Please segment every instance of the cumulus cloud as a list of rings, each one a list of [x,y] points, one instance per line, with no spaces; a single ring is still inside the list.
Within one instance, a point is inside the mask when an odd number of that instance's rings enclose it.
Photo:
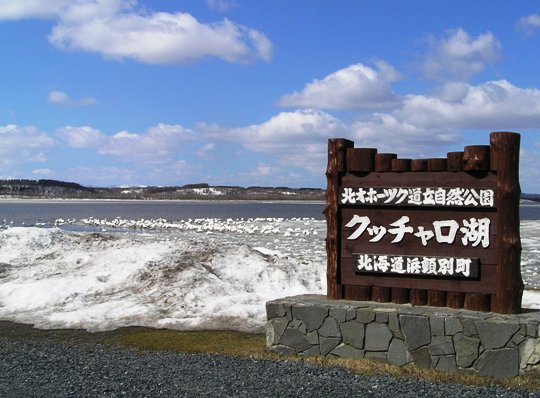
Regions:
[[[394,113],[399,117],[413,125],[423,128],[432,128],[438,126],[444,126],[454,128],[509,129],[524,128],[538,128],[540,124],[540,90],[533,88],[519,88],[504,80],[486,82],[479,85],[470,85],[466,84],[458,85],[453,84],[443,87],[441,96],[423,95],[410,95],[405,97],[402,107]]]
[[[179,125],[158,124],[142,134],[137,134],[124,131],[119,132],[107,138],[106,142],[99,147],[98,153],[105,155],[110,155],[119,157],[125,160],[151,162],[160,163],[176,157],[177,152],[186,141],[194,138],[194,132]]]
[[[103,133],[96,129],[87,126],[75,127],[69,126],[65,126],[57,131],[58,136],[65,140],[70,147],[81,148],[98,147],[105,142],[107,138]]]
[[[2,173],[9,175],[17,175],[21,173],[16,171],[20,165],[37,162],[42,163],[47,160],[46,151],[56,146],[56,141],[47,134],[31,126],[5,125],[7,126],[0,126],[0,164],[2,167]]]
[[[321,80],[317,79],[306,85],[302,91],[284,95],[279,101],[280,106],[287,106],[305,108],[334,109],[356,109],[370,110],[393,107],[400,101],[398,97],[392,90],[390,83],[400,80],[400,74],[390,65],[382,61],[375,61],[376,69],[359,63],[346,67],[328,75]]]
[[[0,0],[0,20],[16,20],[26,18],[56,18],[60,13],[70,2],[70,0],[49,0],[45,1],[41,0]]]
[[[320,167],[324,162],[324,155],[321,149],[326,147],[328,137],[338,135],[343,128],[342,123],[331,115],[322,111],[309,109],[290,112],[282,112],[263,123],[237,128],[227,129],[216,126],[200,126],[201,130],[205,131],[205,136],[212,139],[227,140],[241,143],[246,149],[275,156],[282,165],[294,165],[313,172],[320,172]]]
[[[393,115],[389,114],[374,114],[370,118],[357,120],[350,127],[348,136],[355,141],[355,146],[360,147],[375,147],[381,152],[388,152],[397,153],[399,157],[423,158],[427,156],[432,157],[438,153],[444,154],[449,146],[459,141],[462,137],[454,130],[443,127],[439,127],[423,128]]]
[[[0,0],[0,19],[43,18],[51,18],[57,20],[49,37],[50,44],[65,50],[79,50],[101,54],[110,59],[130,59],[149,64],[184,64],[208,57],[216,57],[231,63],[248,63],[260,59],[268,61],[272,58],[272,42],[261,32],[226,19],[213,23],[202,23],[189,13],[148,12],[139,7],[136,0],[84,0],[70,1],[54,0],[46,2],[35,0]],[[232,2],[216,1],[216,6],[232,5]]]
[[[530,15],[520,18],[516,25],[517,30],[527,36],[533,36],[540,28],[540,14],[530,14]]]
[[[55,146],[56,144],[55,140],[45,133],[40,131],[32,126],[20,126],[11,124],[13,125],[0,126],[0,141],[3,145],[0,145],[0,156],[6,158],[12,158],[17,159],[23,154],[27,159],[40,153],[41,150],[50,148]]]
[[[492,33],[488,32],[473,38],[464,29],[459,28],[454,30],[449,30],[444,37],[438,39],[432,37],[430,40],[431,48],[423,64],[423,70],[427,77],[439,80],[466,80],[483,71],[487,65],[494,63],[500,56],[501,45]]]
[[[48,98],[49,102],[60,105],[67,106],[90,106],[98,104],[97,100],[91,97],[84,97],[77,100],[70,98],[70,96],[64,92],[56,90],[54,90],[49,93]]]

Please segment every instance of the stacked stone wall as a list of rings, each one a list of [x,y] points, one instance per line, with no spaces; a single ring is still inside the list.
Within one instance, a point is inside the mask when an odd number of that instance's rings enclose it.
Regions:
[[[540,311],[509,315],[431,307],[415,307],[408,304],[403,305],[383,303],[331,300],[319,295],[305,295],[279,299],[267,303],[266,342],[269,350],[283,354],[306,356],[321,356],[351,358],[372,358],[400,366],[411,364],[421,367],[453,372],[458,371],[498,377],[511,377],[535,368],[540,368]]]

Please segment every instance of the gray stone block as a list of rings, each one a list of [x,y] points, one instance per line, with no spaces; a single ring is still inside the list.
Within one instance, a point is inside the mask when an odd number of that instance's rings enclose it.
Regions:
[[[306,350],[312,346],[307,340],[305,335],[301,333],[296,329],[287,328],[284,332],[279,342],[280,345],[287,346],[293,348],[297,352],[301,352]]]
[[[286,346],[281,345],[278,345],[271,347],[271,350],[279,354],[286,355],[295,355],[298,353],[293,348]]]
[[[463,326],[461,322],[458,318],[453,317],[449,317],[445,319],[445,334],[451,336],[453,336],[460,332],[464,330]]]
[[[330,309],[329,314],[332,317],[336,320],[341,323],[346,321],[347,315],[347,310],[348,309],[335,307]]]
[[[425,345],[429,344],[431,337],[428,318],[424,316],[410,315],[401,315],[399,318],[402,331],[408,348],[411,352]]]
[[[434,356],[447,355],[454,354],[455,352],[453,342],[451,337],[447,336],[435,336],[431,338],[431,342],[429,345],[429,349],[430,353]]]
[[[388,361],[393,364],[399,366],[403,366],[412,361],[412,357],[408,351],[404,341],[396,338],[391,341],[388,351]]]
[[[514,346],[518,346],[520,344],[525,340],[526,334],[526,326],[521,324],[520,329],[512,338],[511,341],[512,342]]]
[[[486,350],[490,350],[504,347],[509,342],[512,337],[519,329],[520,325],[516,323],[487,321],[476,321],[475,325],[479,335],[482,345]]]
[[[319,348],[319,346],[312,346],[312,347],[307,349],[307,350],[298,353],[299,356],[320,356],[321,354]]]
[[[399,321],[398,314],[395,312],[389,314],[389,318],[388,323],[389,328],[394,334],[399,331],[401,335],[401,333],[399,325]]]
[[[352,346],[358,349],[364,349],[365,326],[361,323],[355,320],[352,321],[349,321],[342,324],[340,326],[342,338],[344,343]]]
[[[301,321],[297,319],[293,319],[293,320],[289,322],[288,328],[292,328],[297,329],[303,334],[307,334],[305,333],[307,332],[305,324]]]
[[[439,357],[435,368],[440,371],[453,372],[457,371],[456,359],[454,355],[448,355],[446,356],[441,356]]]
[[[386,313],[377,312],[375,316],[375,321],[379,323],[388,323],[389,321],[389,315],[390,314]]]
[[[320,337],[319,342],[320,340],[320,354],[324,356],[328,355],[332,350],[340,344],[341,340],[340,338],[334,338]]]
[[[346,321],[348,321],[356,319],[356,309],[355,309],[349,308],[351,309],[347,309],[347,312]]]
[[[317,345],[319,344],[319,336],[316,330],[312,332],[306,334],[306,339],[310,344]]]
[[[504,348],[506,349],[491,350],[487,350],[481,354],[474,367],[481,375],[497,377],[513,377],[518,375],[519,371],[519,356],[517,348]]]
[[[328,314],[328,308],[324,307],[310,306],[296,306],[292,308],[292,313],[294,318],[302,321],[306,326],[307,333],[320,328],[325,319]]]
[[[527,336],[535,338],[538,337],[538,329],[537,325],[529,323],[526,327],[527,327]]]
[[[434,336],[444,336],[445,334],[445,322],[444,318],[440,317],[431,317],[429,320],[431,331],[431,335]]]
[[[463,326],[463,331],[466,335],[471,336],[476,336],[478,333],[476,328],[474,324],[474,320],[469,318],[465,318],[461,320],[461,322]]]
[[[366,351],[365,354],[365,358],[367,358],[384,362],[388,362],[388,355],[386,351],[382,352],[384,351],[374,352]]]
[[[470,367],[479,356],[479,352],[480,340],[474,337],[468,336],[462,333],[458,333],[458,334],[454,336],[454,346],[456,353],[456,358],[457,366],[464,368]]]
[[[391,340],[393,335],[385,324],[379,323],[371,323],[366,326],[365,341],[365,351],[387,351]]]
[[[413,362],[414,365],[419,367],[426,368],[431,368],[432,366],[432,361],[431,356],[429,350],[427,346],[426,346],[411,352],[411,355]]]
[[[520,368],[523,369],[530,365],[535,365],[540,363],[540,339],[534,339],[530,338],[525,340],[519,347],[520,357]]]
[[[365,352],[364,350],[361,350],[346,344],[341,344],[331,351],[331,354],[339,357],[346,358],[350,358],[357,359],[364,358]]]
[[[375,318],[375,314],[373,310],[371,309],[359,309],[355,312],[357,313],[356,318],[357,321],[366,324],[373,322]]]
[[[335,319],[331,317],[327,317],[324,321],[322,325],[318,330],[318,332],[320,336],[329,337],[341,337],[338,324],[336,320]]]
[[[266,302],[266,307],[267,319],[271,319],[276,318],[285,317],[287,312],[285,306],[282,304],[277,303],[273,302],[268,302],[267,304]]]
[[[275,318],[267,322],[266,332],[266,340],[268,345],[274,345],[278,343],[287,326],[289,322],[286,318]]]

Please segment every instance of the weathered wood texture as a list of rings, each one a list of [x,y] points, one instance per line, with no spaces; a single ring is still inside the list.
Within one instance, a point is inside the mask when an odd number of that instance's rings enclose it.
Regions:
[[[523,288],[520,265],[521,249],[519,222],[519,202],[521,189],[519,183],[519,156],[520,138],[519,134],[511,133],[497,132],[490,135],[491,155],[491,167],[497,176],[497,189],[496,193],[498,208],[498,242],[497,293],[492,297],[491,304],[492,311],[500,313],[520,313]]]
[[[327,297],[331,299],[339,299],[343,298],[343,291],[342,287],[339,283],[340,278],[339,271],[339,250],[338,246],[339,232],[338,224],[340,223],[338,211],[338,184],[339,174],[345,172],[346,168],[346,158],[347,148],[354,148],[354,142],[344,139],[331,139],[328,143],[328,161],[326,173],[327,182],[325,215],[327,224],[326,249],[327,253]]]
[[[408,303],[419,305],[444,306],[502,313],[520,313],[523,286],[520,270],[519,201],[520,190],[518,177],[519,133],[491,133],[489,145],[466,146],[463,152],[449,152],[446,158],[418,159],[403,159],[392,153],[379,153],[373,148],[354,148],[354,142],[343,139],[330,139],[328,145],[327,190],[325,213],[328,227],[326,243],[328,261],[327,276],[329,298],[383,302]],[[375,225],[387,225],[404,215],[415,221],[415,225],[427,227],[434,219],[489,219],[490,225],[489,248],[439,244],[430,241],[425,246],[412,236],[406,236],[398,243],[390,243],[391,237],[383,237],[375,246],[367,235],[349,241],[351,230],[343,225],[359,212],[375,221]],[[463,208],[379,206],[354,206],[340,203],[342,187],[354,188],[373,187],[457,187],[469,189],[489,188],[495,191],[495,206],[491,208]],[[375,254],[441,256],[478,258],[480,262],[480,273],[478,278],[436,278],[408,275],[359,274],[353,270],[353,253],[370,253]],[[457,242],[462,238],[458,231]]]

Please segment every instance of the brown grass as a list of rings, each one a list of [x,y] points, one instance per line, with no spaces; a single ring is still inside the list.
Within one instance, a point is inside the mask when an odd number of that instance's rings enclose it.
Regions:
[[[332,367],[339,367],[360,375],[375,375],[386,374],[396,377],[422,379],[434,382],[453,383],[482,386],[497,385],[507,388],[540,391],[540,371],[535,371],[513,378],[499,379],[473,375],[443,372],[411,366],[400,367],[368,359],[361,360],[319,357],[299,357],[278,355],[265,350],[265,337],[260,334],[253,334],[230,331],[178,331],[137,327],[123,328],[107,332],[91,333],[80,330],[38,330],[30,326],[0,321],[0,339],[25,340],[29,339],[48,340],[68,345],[89,344],[105,344],[122,347],[130,347],[145,350],[162,350],[192,353],[205,353],[283,361],[303,361],[311,364]]]
[[[192,331],[186,332],[167,330],[155,330],[132,328],[127,328],[116,332],[115,336],[111,342],[126,347],[155,350],[167,350],[181,352],[199,353],[203,352],[207,353],[273,360],[302,361],[316,365],[342,368],[359,375],[373,375],[388,374],[396,377],[424,379],[434,382],[453,383],[483,386],[495,384],[506,388],[521,389],[532,391],[540,391],[540,371],[531,372],[517,377],[500,379],[469,374],[443,372],[430,369],[419,368],[412,365],[401,367],[369,359],[351,359],[316,357],[300,357],[284,356],[269,352],[265,348],[265,337],[261,335],[227,331]]]

